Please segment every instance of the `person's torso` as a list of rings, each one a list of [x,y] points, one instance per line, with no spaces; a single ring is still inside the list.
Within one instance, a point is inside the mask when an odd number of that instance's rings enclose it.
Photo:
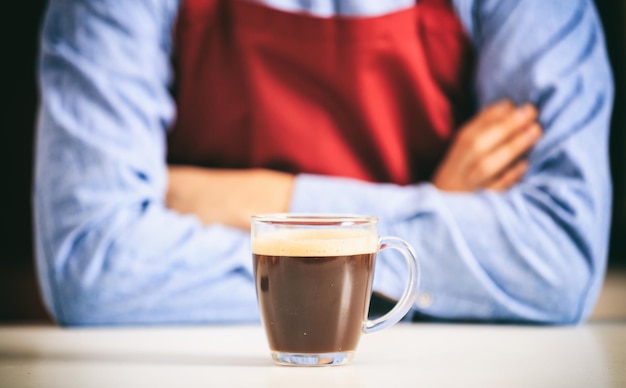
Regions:
[[[169,138],[168,158],[171,163],[191,164],[219,168],[268,168],[295,173],[310,173],[348,177],[371,181],[405,184],[428,179],[441,158],[456,128],[471,113],[470,88],[473,60],[471,45],[450,4],[445,0],[423,0],[383,14],[362,16],[345,1],[343,15],[319,16],[326,11],[319,8],[316,15],[273,7],[287,0],[266,0],[269,4],[243,0],[182,0],[178,18],[175,45],[177,122]]]

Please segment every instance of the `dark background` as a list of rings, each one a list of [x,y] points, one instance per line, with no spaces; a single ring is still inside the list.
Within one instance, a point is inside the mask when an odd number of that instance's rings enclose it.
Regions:
[[[0,219],[0,322],[23,322],[49,320],[43,308],[35,279],[32,246],[31,182],[33,162],[33,138],[37,106],[36,71],[35,67],[40,23],[46,2],[42,0],[30,0],[22,2],[9,1],[3,8],[0,18],[0,128],[0,183],[0,201],[5,207]],[[610,153],[614,180],[614,205],[609,264],[611,268],[626,267],[626,246],[623,231],[626,224],[626,198],[624,172],[626,165],[626,140],[623,129],[625,124],[624,103],[624,53],[626,49],[626,2],[611,0],[595,0],[604,25],[610,57],[616,83],[616,97],[612,125]]]

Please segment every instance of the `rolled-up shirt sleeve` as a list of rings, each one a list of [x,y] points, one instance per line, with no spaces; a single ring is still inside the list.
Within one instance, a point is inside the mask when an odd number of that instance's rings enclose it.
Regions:
[[[166,209],[164,201],[167,185],[166,134],[175,114],[174,104],[168,91],[171,75],[170,59],[172,28],[178,7],[178,1],[52,0],[49,4],[42,32],[40,64],[41,104],[38,123],[34,191],[35,232],[38,273],[46,305],[59,323],[67,325],[258,321],[247,233],[218,225],[204,226],[194,217],[181,215]]]
[[[611,184],[608,160],[609,121],[613,98],[613,86],[601,28],[593,4],[589,0],[459,1],[453,2],[477,50],[476,98],[480,106],[506,97],[518,103],[531,102],[538,107],[544,136],[528,156],[531,167],[522,182],[505,192],[483,191],[469,194],[442,192],[426,182],[403,187],[302,174],[297,180],[292,206],[297,211],[366,213],[379,216],[382,233],[403,237],[414,245],[421,259],[422,270],[420,292],[414,311],[437,318],[570,324],[584,321],[590,314],[602,284],[606,263],[611,209]],[[386,256],[377,261],[375,290],[396,299],[402,292],[406,270],[401,259]]]

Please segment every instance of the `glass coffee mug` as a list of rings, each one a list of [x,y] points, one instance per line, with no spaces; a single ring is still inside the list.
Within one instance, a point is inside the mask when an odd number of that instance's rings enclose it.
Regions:
[[[251,238],[257,298],[272,357],[276,363],[283,365],[339,365],[348,363],[352,358],[361,334],[375,332],[394,325],[403,318],[415,301],[419,283],[419,263],[414,249],[404,240],[394,237],[379,237],[377,231],[377,218],[357,215],[268,214],[251,217]],[[399,301],[388,313],[374,320],[367,319],[372,289],[372,283],[377,253],[388,248],[399,251],[405,258],[408,268],[408,283]]]

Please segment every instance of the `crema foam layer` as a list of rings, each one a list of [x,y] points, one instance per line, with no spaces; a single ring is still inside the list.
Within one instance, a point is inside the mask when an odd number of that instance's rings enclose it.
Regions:
[[[283,230],[265,233],[252,239],[252,250],[253,254],[269,256],[314,257],[345,256],[361,254],[370,254],[378,251],[378,238],[371,231],[338,229],[326,229],[324,230]]]

